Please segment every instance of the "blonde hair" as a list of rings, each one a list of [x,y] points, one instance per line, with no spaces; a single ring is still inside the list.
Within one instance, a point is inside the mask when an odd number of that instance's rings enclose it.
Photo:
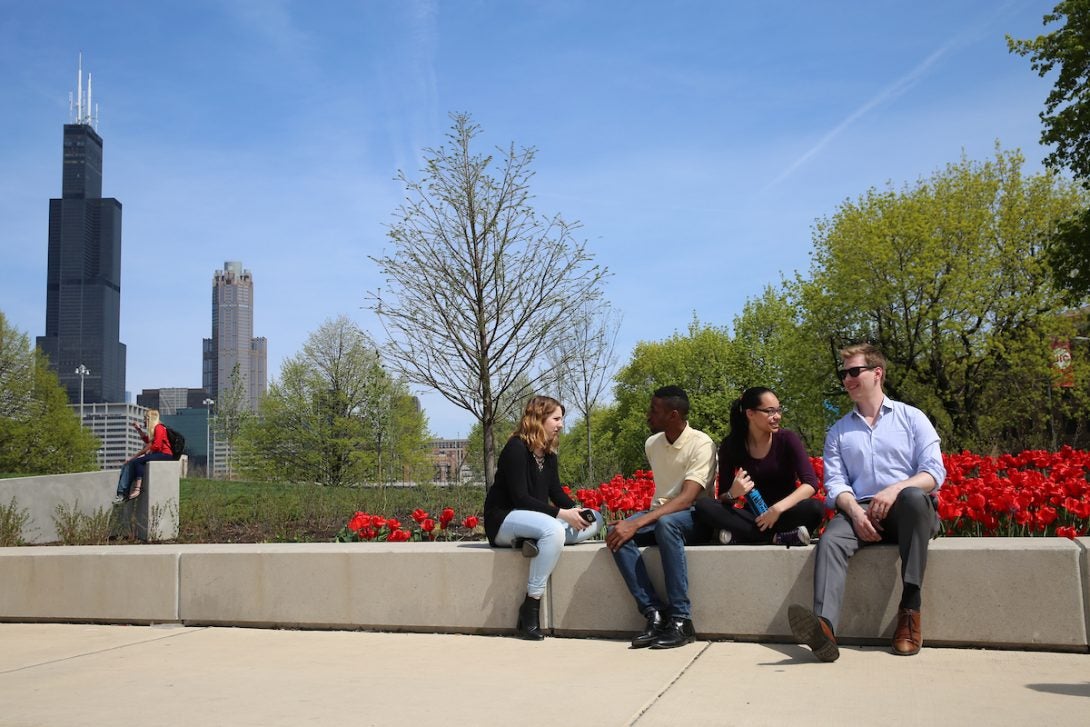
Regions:
[[[543,451],[556,454],[557,448],[557,440],[549,438],[544,426],[545,422],[558,407],[564,415],[565,410],[562,404],[555,399],[545,396],[534,396],[528,402],[521,419],[513,435],[519,437],[531,451],[539,449]]]
[[[154,438],[154,431],[156,427],[160,422],[160,417],[159,410],[155,409],[149,409],[146,413],[146,421],[148,429],[147,434],[150,438]]]
[[[861,355],[865,358],[866,365],[880,367],[885,371],[887,367],[886,359],[883,353],[874,345],[870,343],[860,343],[847,346],[839,350],[839,355],[843,361],[853,356]]]

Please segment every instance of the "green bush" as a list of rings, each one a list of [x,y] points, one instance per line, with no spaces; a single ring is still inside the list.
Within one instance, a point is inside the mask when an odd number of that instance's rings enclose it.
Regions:
[[[374,486],[348,487],[327,487],[311,484],[236,482],[187,478],[181,481],[179,543],[314,542],[331,542],[356,510],[396,518],[408,523],[413,509],[422,508],[437,516],[444,507],[454,508],[458,521],[469,515],[481,515],[483,508],[484,488],[478,485],[440,487],[429,484],[411,487]]]

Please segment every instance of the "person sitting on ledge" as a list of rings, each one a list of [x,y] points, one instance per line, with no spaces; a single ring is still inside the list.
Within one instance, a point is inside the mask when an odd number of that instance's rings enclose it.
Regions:
[[[133,425],[145,443],[145,447],[124,463],[120,473],[114,504],[138,498],[142,491],[142,485],[147,461],[173,460],[173,456],[165,426],[159,422],[159,410],[149,409],[144,417],[148,434],[134,423]]]
[[[650,510],[639,512],[612,525],[606,539],[619,571],[646,622],[646,628],[631,640],[631,648],[669,649],[692,643],[695,639],[688,588],[688,575],[685,545],[703,542],[710,534],[693,519],[693,502],[707,495],[714,482],[716,471],[715,445],[710,436],[688,425],[689,400],[685,391],[677,386],[665,386],[654,391],[647,417],[651,436],[645,441],[645,453],[653,473],[655,491]],[[658,545],[667,597],[664,602],[655,591],[639,548],[648,545]]]
[[[520,607],[516,627],[516,636],[528,640],[540,640],[545,637],[540,628],[540,603],[548,578],[558,562],[562,546],[585,541],[597,534],[604,522],[600,513],[590,509],[581,510],[562,488],[559,477],[557,453],[558,436],[563,427],[564,407],[554,398],[534,395],[529,401],[514,433],[501,451],[493,484],[487,493],[484,505],[485,531],[491,546],[517,548],[531,560],[525,597]]]
[[[718,456],[720,479],[719,499],[699,498],[694,504],[694,519],[716,533],[720,544],[755,544],[770,543],[789,546],[806,546],[826,515],[822,502],[813,499],[818,481],[811,462],[797,434],[779,427],[784,410],[775,394],[766,387],[751,387],[732,403],[730,409],[730,431],[721,444]],[[768,507],[758,515],[750,497],[746,507],[736,507],[738,500],[749,495],[755,488]]]
[[[930,539],[938,533],[940,524],[933,496],[946,478],[938,433],[921,410],[886,397],[883,388],[886,371],[886,357],[872,344],[857,344],[841,350],[842,368],[837,372],[855,407],[828,431],[824,447],[824,470],[828,504],[839,512],[826,526],[818,542],[814,575],[813,611],[795,603],[787,610],[791,630],[797,641],[810,647],[821,662],[834,662],[839,656],[836,635],[849,559],[861,547],[875,543],[896,543],[899,547],[903,587],[892,646],[892,653],[909,656],[918,653],[923,643],[921,628],[921,593]]]

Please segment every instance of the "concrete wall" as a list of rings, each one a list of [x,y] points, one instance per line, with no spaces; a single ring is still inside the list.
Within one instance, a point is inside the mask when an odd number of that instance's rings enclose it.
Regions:
[[[119,623],[181,622],[190,625],[211,624],[436,632],[509,633],[524,591],[528,561],[516,552],[479,543],[325,544],[28,547],[0,549],[0,621],[62,620]],[[949,539],[933,542],[924,592],[924,634],[926,644],[1087,651],[1089,593],[1087,539]],[[700,637],[771,641],[790,640],[786,611],[790,603],[810,604],[814,548],[787,549],[768,546],[706,547],[688,549],[695,626]],[[541,623],[558,635],[628,636],[643,625],[607,550],[599,542],[567,547],[550,581]],[[846,643],[889,643],[899,592],[899,563],[893,546],[874,546],[853,557],[840,634]],[[653,580],[662,585],[657,550],[645,550]]]
[[[142,497],[114,508],[113,503],[120,470],[109,470],[68,474],[35,476],[0,480],[0,506],[8,507],[14,498],[16,508],[27,511],[30,520],[23,530],[23,541],[32,544],[56,542],[60,540],[54,518],[59,506],[89,516],[113,510],[118,523],[132,523],[138,538],[153,541],[170,540],[177,537],[179,485],[182,463],[178,461],[149,462]]]

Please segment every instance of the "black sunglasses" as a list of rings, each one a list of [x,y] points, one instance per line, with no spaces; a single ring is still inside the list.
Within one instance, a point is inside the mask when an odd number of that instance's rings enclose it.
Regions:
[[[864,371],[879,368],[878,366],[855,366],[845,369],[837,369],[838,380],[842,380],[848,376],[856,378]]]

